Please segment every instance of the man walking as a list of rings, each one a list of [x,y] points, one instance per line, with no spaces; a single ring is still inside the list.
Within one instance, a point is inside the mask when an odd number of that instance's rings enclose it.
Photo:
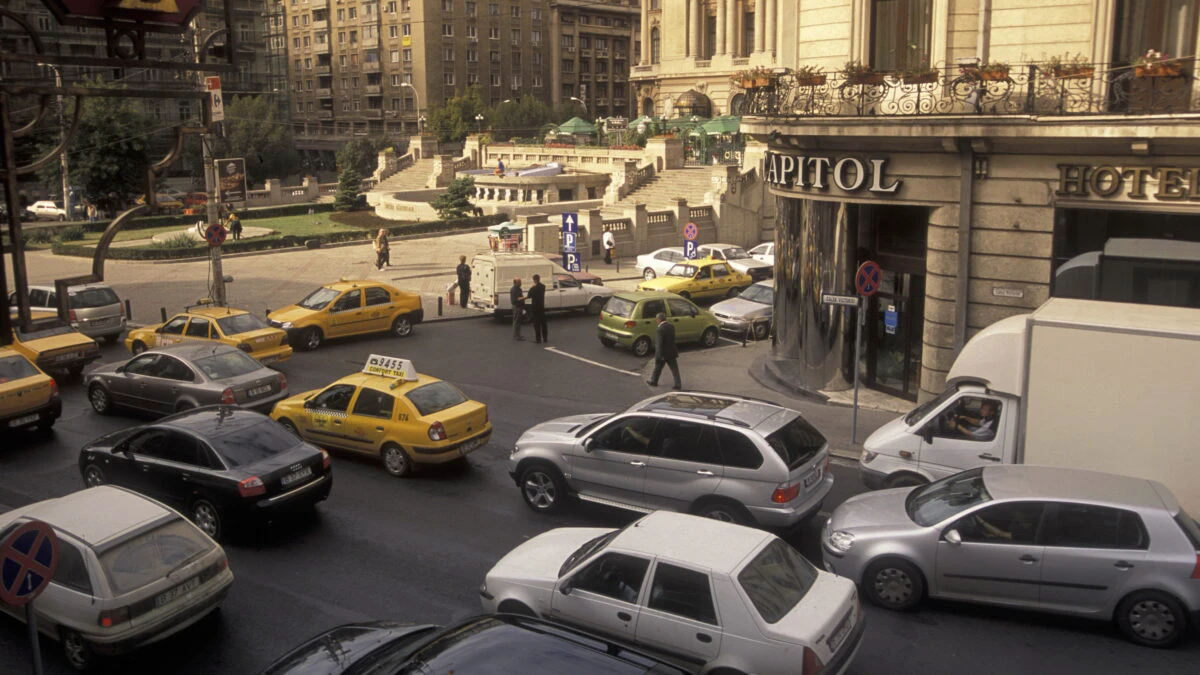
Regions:
[[[545,293],[546,287],[541,283],[540,275],[535,274],[532,276],[533,284],[528,294],[532,315],[532,319],[535,335],[535,343],[548,342],[548,328],[545,319]]]
[[[602,239],[602,246],[604,250],[604,262],[607,264],[612,264],[613,257],[615,250],[615,236],[611,230],[611,227],[606,225],[603,230]]]
[[[525,339],[521,334],[521,320],[524,309],[525,296],[522,289],[520,277],[515,277],[514,282],[510,290],[510,298],[512,307],[513,327],[513,332],[514,340],[519,341],[524,341]]]
[[[678,354],[675,339],[675,330],[673,325],[667,322],[665,313],[659,312],[656,317],[658,322],[654,369],[650,379],[645,382],[651,386],[657,386],[664,364],[669,367],[674,379],[673,389],[681,389],[681,383],[677,360]]]
[[[469,299],[470,283],[472,276],[472,268],[467,264],[465,255],[460,255],[460,261],[456,269],[457,282],[459,293],[459,306],[465,308]]]

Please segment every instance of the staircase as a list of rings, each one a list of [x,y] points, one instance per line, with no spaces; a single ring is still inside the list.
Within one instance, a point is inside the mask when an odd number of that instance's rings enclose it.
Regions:
[[[703,204],[704,194],[712,188],[711,179],[711,170],[706,167],[699,167],[660,171],[654,177],[613,205],[606,206],[601,210],[606,218],[621,218],[625,208],[641,203],[647,205],[648,211],[667,210],[674,206],[673,199],[678,198],[686,199],[689,204],[696,206]]]
[[[370,192],[375,192],[388,194],[398,192],[425,189],[425,185],[434,169],[434,158],[419,159],[412,165],[392,175],[373,188]]]

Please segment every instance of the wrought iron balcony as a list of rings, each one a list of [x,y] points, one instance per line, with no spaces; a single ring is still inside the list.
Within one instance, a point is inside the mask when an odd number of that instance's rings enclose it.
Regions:
[[[742,83],[747,97],[746,116],[776,118],[890,116],[901,117],[947,115],[1028,115],[1051,116],[1107,115],[1149,115],[1200,112],[1200,101],[1193,85],[1194,59],[1180,59],[1149,66],[1102,64],[1074,64],[1056,67],[1048,63],[1026,63],[1003,69],[963,65],[922,74],[833,72],[807,77],[790,71]]]

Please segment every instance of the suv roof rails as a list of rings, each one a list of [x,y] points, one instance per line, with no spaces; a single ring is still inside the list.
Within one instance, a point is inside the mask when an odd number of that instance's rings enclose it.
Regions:
[[[786,407],[768,400],[746,395],[734,394],[704,390],[688,390],[688,393],[704,394],[721,397],[739,399],[763,404],[778,408],[784,408]],[[672,394],[666,394],[663,396],[668,396]]]

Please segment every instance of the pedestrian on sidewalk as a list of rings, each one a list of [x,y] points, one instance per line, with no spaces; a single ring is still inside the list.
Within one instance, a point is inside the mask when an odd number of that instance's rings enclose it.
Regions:
[[[465,308],[469,298],[470,284],[472,277],[472,268],[467,264],[465,255],[460,255],[458,266],[456,268],[457,283],[459,294],[459,306]]]
[[[519,341],[524,341],[525,339],[521,334],[521,324],[524,308],[525,296],[521,284],[522,281],[520,277],[515,277],[513,285],[510,290],[510,298],[512,307],[513,325],[513,332],[514,340]]]
[[[604,262],[607,264],[612,264],[614,253],[615,255],[615,237],[611,230],[611,226],[605,225],[603,229],[602,240],[602,245],[604,249]]]
[[[674,379],[673,389],[681,389],[681,381],[677,361],[678,354],[675,339],[675,327],[667,321],[665,313],[659,312],[656,317],[658,322],[655,357],[655,365],[650,379],[645,382],[651,386],[658,386],[658,381],[664,366],[667,365],[670,369]]]
[[[376,237],[374,240],[373,245],[376,255],[376,264],[377,270],[381,270],[386,266],[390,265],[390,246],[388,240],[388,234],[386,229],[380,228]]]
[[[548,329],[545,318],[545,285],[541,283],[540,275],[534,273],[532,277],[533,283],[528,294],[532,315],[532,319],[535,335],[535,343],[548,342]]]
[[[499,159],[497,163],[497,167],[495,171],[495,175],[502,178],[505,176],[505,166],[503,160]]]
[[[241,235],[243,231],[243,226],[240,219],[235,213],[231,211],[227,223],[227,227],[234,241],[240,240]]]

